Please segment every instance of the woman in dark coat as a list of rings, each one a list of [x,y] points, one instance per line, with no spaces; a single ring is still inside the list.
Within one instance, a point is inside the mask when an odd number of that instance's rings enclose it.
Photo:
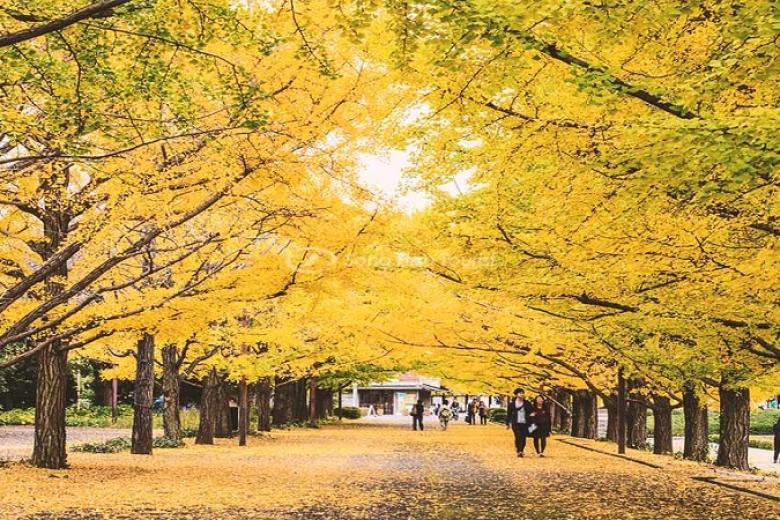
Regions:
[[[541,396],[537,396],[534,403],[533,410],[530,415],[531,421],[535,428],[532,433],[535,450],[539,457],[543,457],[547,442],[547,438],[550,434],[551,428],[551,420],[549,411],[546,406],[545,399]]]

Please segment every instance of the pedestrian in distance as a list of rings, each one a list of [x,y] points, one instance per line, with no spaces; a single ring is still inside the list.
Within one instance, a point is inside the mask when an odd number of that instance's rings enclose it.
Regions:
[[[467,409],[468,417],[468,421],[470,425],[476,425],[476,417],[478,413],[478,407],[479,407],[476,397],[469,404]]]
[[[422,431],[424,430],[423,424],[424,408],[422,400],[418,400],[416,404],[413,405],[411,413],[413,420],[413,430],[416,431],[419,424],[419,430]]]
[[[451,417],[453,421],[459,421],[460,404],[457,400],[453,398],[453,401],[451,406],[451,410],[452,414]]]
[[[478,408],[480,420],[480,425],[487,425],[488,421],[488,409],[484,401],[480,400]]]
[[[442,430],[447,430],[448,424],[453,414],[448,402],[449,401],[445,399],[440,407],[438,416],[440,424]]]
[[[506,423],[507,429],[512,429],[514,436],[516,452],[518,457],[524,457],[524,451],[526,444],[528,434],[528,430],[531,420],[530,415],[533,410],[532,406],[529,402],[525,400],[525,392],[521,387],[514,390],[514,399],[510,400],[507,408]]]
[[[547,438],[550,434],[551,428],[551,418],[544,399],[542,396],[537,396],[535,400],[533,410],[530,414],[531,420],[530,430],[533,437],[534,448],[539,457],[544,457],[544,452],[546,448]]]

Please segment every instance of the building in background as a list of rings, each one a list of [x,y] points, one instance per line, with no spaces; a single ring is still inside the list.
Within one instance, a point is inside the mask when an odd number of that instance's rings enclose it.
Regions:
[[[454,395],[445,387],[441,385],[440,379],[424,376],[409,372],[384,382],[372,382],[364,386],[355,384],[350,388],[346,388],[342,396],[342,403],[345,407],[350,406],[360,408],[364,415],[368,415],[371,409],[378,415],[407,415],[418,399],[422,400],[427,412],[445,399],[457,399],[463,412],[468,401],[473,398],[482,399],[488,406],[495,407],[499,406],[501,401],[495,397],[489,396],[467,395]]]

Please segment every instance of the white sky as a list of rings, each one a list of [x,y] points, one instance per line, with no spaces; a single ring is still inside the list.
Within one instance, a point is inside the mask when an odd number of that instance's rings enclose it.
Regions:
[[[386,156],[370,155],[363,155],[360,159],[359,179],[370,190],[382,196],[395,201],[397,205],[405,211],[410,213],[424,208],[429,205],[431,201],[429,197],[422,192],[404,190],[402,181],[403,170],[411,165],[408,151],[391,151]]]
[[[362,184],[373,192],[396,203],[398,207],[408,213],[423,209],[432,203],[432,198],[423,192],[405,189],[403,175],[404,170],[412,166],[410,159],[410,152],[394,150],[385,155],[373,155],[365,154],[360,157],[359,179]],[[453,175],[452,181],[438,187],[443,191],[453,196],[467,192],[474,187],[468,183],[475,170],[466,170]]]

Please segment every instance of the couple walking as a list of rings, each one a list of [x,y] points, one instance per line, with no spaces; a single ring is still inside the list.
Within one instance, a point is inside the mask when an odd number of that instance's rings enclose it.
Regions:
[[[550,434],[551,426],[550,415],[543,397],[538,395],[533,404],[525,400],[525,393],[521,387],[514,390],[514,398],[508,404],[506,421],[507,429],[511,428],[514,435],[516,452],[518,457],[523,457],[528,435],[532,435],[535,450],[539,457],[543,457],[546,446],[547,438]]]
[[[479,416],[481,425],[487,425],[488,419],[488,410],[486,405],[482,400],[478,400],[474,398],[471,403],[469,403],[467,410],[468,411],[467,422],[471,425],[475,425],[477,416]]]

